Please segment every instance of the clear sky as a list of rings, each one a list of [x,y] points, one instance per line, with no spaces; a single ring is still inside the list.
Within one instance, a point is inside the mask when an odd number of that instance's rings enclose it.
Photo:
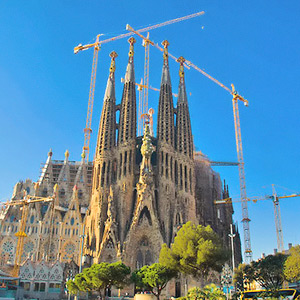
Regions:
[[[65,150],[69,148],[71,160],[79,160],[83,142],[83,130],[86,116],[92,60],[92,50],[73,55],[73,46],[93,42],[97,34],[103,33],[105,38],[124,33],[126,24],[138,29],[146,26],[204,10],[206,15],[151,31],[150,38],[158,43],[168,38],[170,44],[169,51],[176,56],[182,55],[229,87],[233,82],[239,93],[249,100],[249,107],[240,106],[240,112],[248,197],[271,194],[271,183],[277,184],[278,195],[300,192],[299,128],[300,94],[300,4],[299,0],[281,1],[200,0],[104,1],[57,1],[17,1],[1,0],[0,5],[0,148],[0,200],[10,198],[15,183],[21,179],[31,178],[36,181],[39,175],[41,162],[45,162],[49,148],[53,148],[53,159],[63,159]],[[193,69],[186,71],[186,80],[193,133],[196,147],[215,161],[237,161],[231,98],[230,94]],[[127,62],[128,42],[124,39],[103,45],[99,55],[91,145],[94,151],[105,86],[109,70],[109,54],[113,49],[120,55],[116,60],[116,85],[117,103],[121,100],[122,88],[121,79],[124,75]],[[268,201],[248,204],[251,221],[251,239],[254,257],[259,257],[262,252],[271,253],[277,246],[272,202]],[[282,221],[285,247],[289,241],[294,244],[300,243],[299,217],[300,197],[281,200]],[[150,51],[150,85],[159,88],[162,66],[162,54],[153,47]],[[229,184],[231,197],[238,199],[239,195],[238,171],[236,167],[219,167],[215,168]],[[135,68],[137,82],[143,75],[144,50],[140,39],[136,38]],[[173,92],[177,92],[179,79],[177,63],[170,61]],[[149,91],[149,104],[157,111],[158,93]],[[234,217],[242,231],[240,203],[236,203]]]

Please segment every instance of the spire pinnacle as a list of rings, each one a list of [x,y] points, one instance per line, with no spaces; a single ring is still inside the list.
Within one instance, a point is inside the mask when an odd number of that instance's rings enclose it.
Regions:
[[[129,58],[128,63],[125,76],[125,83],[131,81],[135,81],[134,74],[133,58],[134,54],[134,43],[137,41],[132,37],[128,39],[129,45],[130,43]]]
[[[168,64],[168,46],[170,45],[168,41],[166,40],[165,39],[162,43],[162,44],[164,47],[163,57],[164,59],[164,63]]]
[[[114,73],[116,68],[115,63],[115,58],[119,55],[114,51],[113,50],[110,54],[111,59],[110,72],[110,73]]]
[[[130,37],[128,40],[129,44],[130,42],[129,58],[133,57],[134,55],[134,43],[136,43],[136,41],[134,37]]]
[[[163,84],[167,84],[171,85],[170,75],[169,72],[168,55],[168,50],[169,42],[166,40],[165,39],[162,43],[163,47],[164,45],[163,60],[163,67],[162,76],[161,85]]]
[[[185,60],[184,57],[180,56],[177,60],[177,62],[181,63],[180,64],[180,68],[179,71],[180,81],[183,81],[184,79],[184,64]]]
[[[115,62],[115,58],[119,55],[114,51],[112,51],[109,55],[111,58],[110,72],[109,77],[107,83],[104,99],[105,102],[108,98],[109,99],[115,98],[115,94],[114,79],[114,74],[116,67]]]
[[[52,149],[51,147],[48,153],[48,156],[51,157],[52,157],[53,151],[52,153]]]
[[[69,152],[67,149],[65,152],[65,163],[68,162],[69,156]]]

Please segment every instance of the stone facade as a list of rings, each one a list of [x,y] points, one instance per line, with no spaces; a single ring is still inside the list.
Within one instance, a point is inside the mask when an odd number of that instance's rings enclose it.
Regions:
[[[233,211],[232,204],[216,207],[213,201],[229,197],[228,186],[222,184],[219,174],[212,170],[208,160],[194,159],[194,148],[184,76],[184,58],[180,57],[178,61],[180,65],[179,75],[180,79],[178,93],[177,107],[174,108],[168,60],[168,42],[164,41],[163,67],[158,109],[157,138],[152,136],[147,125],[143,137],[136,137],[136,94],[134,70],[134,52],[133,45],[135,41],[131,37],[129,56],[121,105],[116,105],[114,72],[116,53],[111,54],[112,60],[105,94],[96,150],[91,201],[86,217],[86,227],[85,254],[91,258],[90,262],[113,261],[120,259],[134,269],[157,261],[162,243],[171,244],[180,226],[190,220],[197,224],[210,225],[222,238],[226,247],[230,249],[229,234]],[[241,262],[241,252],[239,235],[234,225],[236,256],[237,262]],[[120,119],[115,124],[115,113],[120,110]],[[107,111],[111,112],[114,116],[108,115]]]
[[[84,155],[80,162],[69,161],[69,152],[66,152],[64,161],[52,160],[52,150],[48,155],[37,184],[33,184],[31,180],[17,183],[11,200],[22,198],[24,190],[30,195],[45,197],[56,193],[54,209],[47,203],[30,204],[25,232],[29,235],[25,238],[22,261],[30,257],[34,261],[53,261],[68,262],[74,259],[79,266],[81,249],[89,263],[112,262],[120,259],[133,269],[158,261],[159,253],[163,243],[172,244],[179,228],[189,220],[197,224],[210,225],[222,238],[226,247],[230,249],[229,233],[232,220],[233,209],[231,204],[215,206],[213,201],[229,197],[228,186],[222,184],[219,174],[212,169],[208,160],[197,159],[194,155],[194,146],[184,76],[184,58],[180,57],[178,100],[174,108],[168,60],[168,42],[164,41],[163,67],[158,109],[157,138],[152,135],[147,124],[142,138],[136,135],[136,93],[134,69],[134,38],[129,38],[130,48],[121,104],[116,105],[115,84],[116,52],[111,53],[111,65],[105,93],[99,128],[94,162],[86,163]],[[15,257],[16,239],[15,234],[20,226],[21,211],[17,206],[11,206],[1,212],[0,266],[4,267],[7,261],[13,262]],[[241,250],[239,234],[234,225],[236,266],[241,260]],[[177,289],[181,282],[172,284]],[[119,111],[119,120],[115,119]],[[82,241],[83,233],[87,237]],[[53,189],[58,183],[58,190]]]

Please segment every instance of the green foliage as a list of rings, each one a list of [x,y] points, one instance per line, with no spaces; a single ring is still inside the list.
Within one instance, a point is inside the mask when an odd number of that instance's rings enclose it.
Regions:
[[[240,264],[236,269],[235,267],[233,281],[238,292],[244,291],[244,285],[247,281],[249,284],[252,280],[253,282],[253,269],[250,265],[246,264]]]
[[[280,289],[285,278],[283,273],[285,260],[286,260],[287,256],[283,254],[279,253],[275,255],[269,255],[263,259],[251,263],[251,267],[248,271],[249,277],[256,281],[263,287],[267,290],[272,290],[276,291],[276,290]]]
[[[67,288],[70,293],[75,295],[76,294],[79,292],[79,288],[78,287],[75,283],[74,280],[68,280],[66,284]]]
[[[197,226],[189,222],[182,226],[177,235],[170,249],[164,244],[161,250],[159,262],[170,268],[175,269],[182,273],[189,274],[195,277],[203,277],[207,276],[210,270],[221,271],[223,265],[228,258],[228,253],[224,248],[221,240],[217,234],[212,230],[210,226],[205,227],[200,225]]]
[[[284,268],[284,273],[286,277],[287,281],[291,282],[295,282],[300,281],[300,245],[299,245],[292,247],[290,250],[290,254],[285,263]]]
[[[173,269],[168,268],[159,263],[155,263],[150,266],[145,266],[140,269],[133,272],[132,276],[132,280],[136,285],[137,287],[146,289],[155,295],[158,299],[162,291],[166,286],[169,281],[173,278],[177,276],[177,271]]]
[[[83,291],[87,292],[94,291],[98,291],[101,296],[101,291],[114,286],[118,288],[121,288],[129,282],[130,267],[125,266],[122,262],[110,263],[112,264],[106,263],[95,264],[88,268],[84,269],[82,273],[76,275],[74,279],[67,282],[67,288],[71,293],[75,294],[79,291]]]
[[[261,285],[265,289],[271,293],[275,295],[282,285],[285,279],[284,272],[284,264],[287,257],[286,255],[279,253],[275,255],[269,255],[263,259],[257,261],[253,261],[250,265],[241,264],[235,271],[234,282],[238,285],[237,287],[241,290],[243,290],[243,285],[251,283],[253,281],[255,281]]]
[[[181,299],[186,300],[208,300],[206,299],[213,300],[222,300],[226,299],[226,297],[222,290],[217,287],[216,285],[212,284],[208,285],[207,285],[203,288],[195,287],[189,290],[187,295],[186,297],[182,297]]]

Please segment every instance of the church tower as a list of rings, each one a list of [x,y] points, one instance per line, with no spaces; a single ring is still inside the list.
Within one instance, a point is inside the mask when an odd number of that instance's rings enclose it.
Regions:
[[[175,144],[176,148],[175,177],[175,182],[177,189],[177,194],[178,208],[185,212],[185,215],[180,214],[180,210],[176,212],[176,219],[179,219],[180,223],[185,223],[190,220],[196,223],[195,205],[195,196],[194,191],[195,183],[194,172],[193,143],[190,118],[185,83],[184,64],[185,60],[183,57],[179,57],[177,61],[180,63],[179,75],[180,79],[178,93],[177,111],[176,120],[176,140]]]
[[[175,136],[174,113],[174,109],[172,93],[172,89],[169,69],[168,54],[168,50],[169,42],[166,40],[161,43],[164,47],[163,60],[163,65],[160,90],[158,112],[157,135],[157,177],[158,195],[157,208],[161,221],[161,229],[167,244],[170,244],[172,239],[173,219],[175,192],[175,182],[174,180],[175,176],[174,172],[175,158]]]
[[[119,235],[122,243],[129,228],[132,216],[135,198],[134,195],[135,175],[134,177],[135,165],[136,137],[136,124],[137,120],[136,113],[136,93],[134,67],[134,46],[135,40],[132,36],[128,41],[130,44],[129,57],[125,77],[123,92],[120,109],[120,116],[118,128],[118,137],[117,160],[118,170],[117,174],[118,198],[118,212],[120,217],[119,221],[121,230]]]
[[[93,172],[92,195],[89,211],[87,212],[86,223],[86,228],[87,234],[86,243],[87,253],[94,257],[98,256],[104,228],[104,222],[107,217],[107,202],[110,186],[113,179],[113,165],[116,135],[115,90],[115,58],[117,57],[117,53],[113,51],[110,55],[111,59],[110,73],[107,83],[104,99],[102,112],[99,127]]]

